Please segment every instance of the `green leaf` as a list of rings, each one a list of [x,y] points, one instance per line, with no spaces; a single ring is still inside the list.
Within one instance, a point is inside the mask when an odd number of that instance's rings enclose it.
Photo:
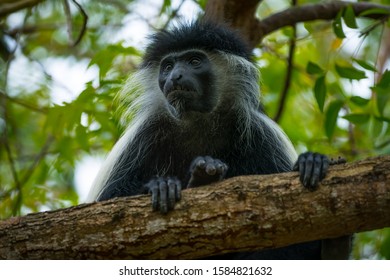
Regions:
[[[343,18],[346,25],[350,28],[354,29],[358,28],[356,21],[355,15],[352,7],[350,6],[349,6],[345,9],[344,13]]]
[[[360,80],[366,78],[365,72],[357,69],[352,66],[342,66],[338,64],[335,64],[335,68],[337,72],[341,77],[346,78],[352,80]]]
[[[362,107],[368,104],[371,101],[368,99],[366,99],[359,96],[354,96],[349,99],[355,104],[361,107]]]
[[[54,135],[59,138],[61,138],[64,133],[65,127],[65,123],[64,119],[66,119],[66,111],[63,106],[55,105],[54,106],[49,108],[48,113],[44,127],[44,130]]]
[[[383,74],[380,81],[377,83],[376,87],[378,87],[385,90],[390,90],[390,70],[386,70]]]
[[[90,147],[88,139],[87,129],[81,125],[78,125],[76,128],[76,140],[78,144],[79,144],[82,149],[88,152],[89,152],[89,147]]]
[[[61,159],[70,163],[73,163],[75,159],[74,155],[74,151],[73,147],[74,142],[72,138],[68,136],[64,136],[63,138],[59,139],[57,147],[60,153],[60,157]]]
[[[381,115],[383,115],[385,107],[386,107],[387,102],[388,102],[390,97],[388,93],[385,93],[377,90],[377,107],[380,114]]]
[[[204,10],[206,6],[207,0],[198,0],[197,2],[200,7]]]
[[[369,132],[369,137],[374,140],[371,142],[375,143],[375,146],[380,145],[379,142],[381,142],[383,138],[384,125],[385,126],[387,126],[388,125],[384,123],[384,121],[377,117],[374,117],[370,123],[369,129],[368,134]]]
[[[384,122],[390,123],[390,118],[385,117],[381,116],[377,117],[375,117],[376,120]]]
[[[107,72],[111,69],[112,63],[117,54],[111,51],[109,51],[109,48],[107,48],[98,52],[97,52],[90,62],[88,66],[90,67],[92,65],[97,65],[99,68],[99,75],[100,79],[102,79],[106,76]]]
[[[112,68],[113,63],[116,57],[120,55],[139,55],[139,52],[133,47],[124,47],[119,44],[115,44],[117,45],[109,45],[104,49],[101,50],[97,52],[91,60],[88,66],[89,67],[92,65],[97,65],[99,68],[99,74],[100,80],[102,80]]]
[[[363,60],[355,59],[353,60],[359,64],[359,65],[365,69],[373,72],[377,72],[377,70],[375,66]]]
[[[359,18],[360,17],[371,15],[388,15],[390,14],[390,10],[378,8],[372,8],[374,9],[369,9],[359,14]]]
[[[307,64],[306,68],[306,72],[309,74],[314,74],[312,75],[319,74],[323,74],[324,72],[324,70],[317,64],[310,61]]]
[[[383,241],[379,249],[380,254],[386,259],[389,260],[390,258],[390,231],[387,227],[387,229],[382,229],[380,235]]]
[[[325,76],[320,76],[316,81],[314,88],[314,92],[317,103],[321,112],[323,112],[323,109],[325,101],[326,94],[327,90],[325,80]]]
[[[349,114],[345,116],[342,117],[345,119],[351,122],[351,123],[358,124],[362,124],[367,123],[370,118],[370,115],[368,114]]]
[[[40,165],[39,166],[36,170],[35,172],[36,176],[35,175],[36,181],[35,179],[35,184],[44,184],[47,178],[48,174],[50,170],[50,168],[48,164],[44,161],[41,161]]]
[[[342,39],[345,38],[346,38],[346,36],[344,32],[342,27],[342,23],[341,19],[342,11],[340,11],[337,16],[334,20],[332,25],[333,29],[334,32],[337,37]]]
[[[329,104],[328,108],[326,112],[325,125],[325,131],[328,138],[332,138],[337,121],[338,115],[340,110],[344,104],[344,102],[340,100],[335,100]]]
[[[382,76],[380,81],[372,88],[376,93],[377,103],[377,107],[380,114],[381,115],[383,115],[385,107],[390,98],[390,93],[389,95],[390,89],[390,71],[386,70]]]

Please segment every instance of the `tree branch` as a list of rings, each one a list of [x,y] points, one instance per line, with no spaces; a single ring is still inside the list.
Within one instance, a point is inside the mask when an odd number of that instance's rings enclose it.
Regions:
[[[309,4],[292,7],[280,12],[273,14],[266,18],[260,20],[256,18],[256,12],[257,6],[263,1],[257,0],[244,1],[238,0],[208,0],[205,11],[207,17],[219,21],[226,21],[233,27],[239,30],[253,48],[259,44],[265,36],[270,34],[275,31],[288,26],[293,26],[298,23],[319,20],[331,20],[335,18],[339,11],[350,5],[357,16],[370,9],[378,9],[390,12],[390,6],[364,2],[331,1],[315,4]],[[376,19],[390,16],[380,13],[364,15],[366,17]]]
[[[44,1],[45,0],[0,0],[0,17],[3,17],[23,9],[28,8],[35,6]]]
[[[390,155],[349,164],[333,166],[318,190],[311,192],[301,187],[296,173],[289,173],[261,176],[235,177],[210,186],[185,190],[181,201],[173,211],[166,215],[151,211],[150,196],[119,198],[99,203],[85,204],[70,208],[49,212],[38,213],[9,219],[0,223],[0,258],[9,259],[101,259],[127,258],[132,259],[178,259],[199,258],[221,253],[279,247],[306,241],[333,237],[390,226]]]
[[[352,7],[356,16],[360,16],[365,11],[373,9],[378,9],[388,11],[390,15],[390,6],[381,5],[372,3],[362,2],[355,3],[344,1],[332,1],[316,4],[310,4],[293,7],[278,13],[276,13],[258,22],[258,33],[257,38],[259,43],[263,37],[281,28],[299,23],[317,20],[331,20],[335,18],[339,12],[341,10],[349,6]],[[366,16],[364,17],[376,19],[390,16],[378,13],[364,15]]]

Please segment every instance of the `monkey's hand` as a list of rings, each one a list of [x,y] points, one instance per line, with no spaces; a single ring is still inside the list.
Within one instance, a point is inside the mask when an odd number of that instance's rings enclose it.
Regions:
[[[190,179],[187,187],[190,188],[208,184],[222,180],[225,177],[228,167],[225,163],[218,159],[215,159],[209,156],[200,156],[195,158],[191,164],[189,172],[190,172]]]
[[[321,180],[325,178],[328,168],[330,163],[328,158],[324,155],[317,153],[307,152],[299,155],[298,159],[293,168],[294,171],[298,171],[300,175],[300,180],[306,189],[315,190]]]
[[[181,199],[181,192],[182,188],[180,180],[175,177],[170,177],[166,178],[160,177],[156,177],[151,179],[148,183],[144,185],[146,192],[152,195],[152,209],[155,211],[159,211],[165,215],[170,209],[171,211],[174,207],[175,203]]]

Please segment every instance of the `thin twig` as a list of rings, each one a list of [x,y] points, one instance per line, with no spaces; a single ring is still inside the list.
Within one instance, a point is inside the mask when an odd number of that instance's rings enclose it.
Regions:
[[[32,175],[40,161],[42,160],[47,153],[51,145],[54,141],[54,139],[55,139],[53,135],[49,135],[46,140],[45,143],[38,154],[35,157],[33,162],[29,168],[28,168],[23,177],[20,181],[22,185],[26,183]]]
[[[70,41],[69,45],[73,46],[74,45],[73,38],[73,28],[72,17],[69,5],[68,0],[63,0],[65,14],[66,18],[67,28],[68,37]]]
[[[76,0],[72,0],[72,1],[76,6],[79,10],[83,17],[83,23],[79,34],[73,45],[73,47],[79,44],[83,37],[86,31],[87,27],[88,20],[88,16],[84,9],[83,8]]]
[[[7,156],[11,171],[12,176],[15,183],[16,188],[19,189],[20,187],[20,183],[16,169],[15,162],[12,153],[9,143],[7,128],[5,128],[3,132],[3,136],[1,141],[6,151]],[[3,97],[2,99],[3,99],[2,103],[5,108],[6,101]]]
[[[294,67],[294,57],[296,45],[296,38],[297,36],[296,25],[292,25],[292,36],[290,40],[289,52],[287,64],[287,68],[285,80],[283,89],[280,96],[280,100],[278,110],[274,118],[274,122],[279,122],[284,110],[287,98],[288,93],[291,83],[292,76],[292,72]],[[293,0],[293,5],[295,6],[297,1]]]
[[[12,97],[11,97],[4,92],[0,90],[0,96],[12,102],[28,109],[38,113],[47,114],[48,112],[48,108],[40,108],[36,107],[33,105],[26,103],[20,99]]]
[[[182,0],[176,9],[173,10],[169,17],[169,18],[165,24],[162,29],[166,29],[169,24],[177,15],[185,1],[186,0]]]

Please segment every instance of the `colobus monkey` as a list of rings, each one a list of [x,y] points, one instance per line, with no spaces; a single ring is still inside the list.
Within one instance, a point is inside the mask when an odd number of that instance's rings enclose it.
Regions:
[[[298,158],[289,139],[273,121],[265,115],[259,102],[259,73],[251,58],[250,50],[237,33],[223,26],[201,20],[188,24],[184,24],[170,30],[163,30],[152,36],[139,70],[132,76],[120,94],[123,99],[122,103],[127,105],[126,114],[133,118],[131,123],[108,157],[94,184],[89,199],[101,201],[116,197],[151,193],[152,209],[166,213],[174,208],[175,202],[180,199],[182,189],[204,185],[226,178],[240,175],[281,173],[292,170],[295,162],[295,169],[299,171],[301,180],[305,187],[314,189],[326,173],[329,161],[324,155],[312,153],[305,153]],[[274,250],[226,255],[222,258],[300,259],[317,259],[321,257],[321,240]],[[327,254],[333,258],[340,257]],[[325,253],[329,250],[322,248]]]

